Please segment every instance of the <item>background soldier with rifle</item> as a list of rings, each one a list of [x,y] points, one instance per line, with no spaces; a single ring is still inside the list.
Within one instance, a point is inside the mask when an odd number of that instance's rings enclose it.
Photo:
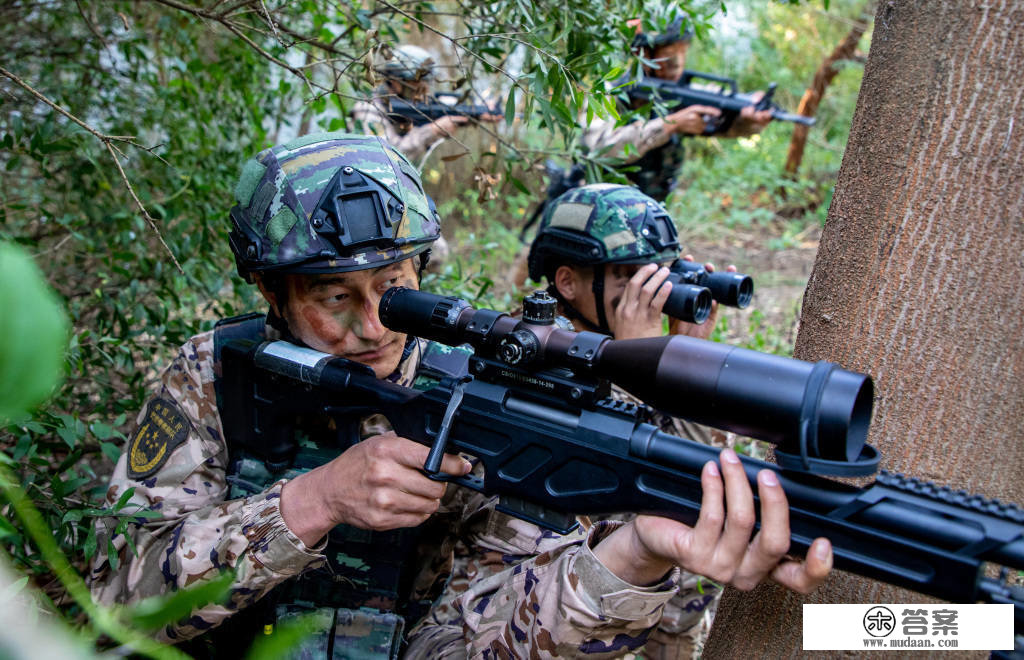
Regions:
[[[395,49],[391,57],[378,67],[378,72],[384,77],[384,81],[373,98],[355,104],[351,115],[360,130],[382,136],[421,169],[431,150],[465,126],[470,120],[496,122],[501,118],[500,112],[483,106],[468,106],[464,104],[443,104],[431,92],[431,84],[435,78],[436,61],[433,55],[419,46],[404,44]],[[443,236],[439,236],[433,248],[433,263],[435,268],[445,261],[450,251],[447,241]]]
[[[358,102],[353,108],[352,116],[361,130],[382,136],[418,166],[422,166],[423,158],[433,146],[453,135],[472,118],[478,121],[495,122],[501,118],[501,112],[487,107],[453,103],[449,105],[441,103],[431,92],[431,83],[435,78],[436,61],[432,54],[420,47],[406,44],[395,49],[390,59],[384,61],[377,69],[385,81],[371,100]],[[449,108],[445,112],[441,106]]]
[[[646,194],[659,201],[664,201],[673,188],[684,157],[684,136],[705,135],[707,124],[723,113],[717,106],[699,103],[677,109],[661,117],[653,113],[650,120],[638,120],[624,126],[616,126],[614,120],[595,120],[584,130],[583,143],[592,156],[611,156],[621,158],[623,164],[637,166],[639,170],[622,172]],[[644,76],[675,83],[683,76],[688,48],[694,35],[693,29],[680,11],[671,8],[668,12],[669,22],[663,33],[647,34],[638,30],[633,46],[635,52],[652,65],[643,64]],[[740,111],[721,137],[739,137],[759,133],[772,119],[772,110],[754,107],[761,97],[759,92],[750,96],[750,104]],[[648,100],[641,98],[630,98],[634,108],[646,105]],[[626,145],[631,145],[632,149],[627,154]]]
[[[227,604],[206,606],[159,632],[159,638],[174,643],[197,637],[217,656],[239,653],[256,632],[272,630],[277,617],[303,610],[319,616],[319,634],[306,642],[310,657],[361,653],[396,657],[410,627],[418,621],[446,582],[457,546],[480,557],[487,574],[452,576],[464,589],[439,620],[429,619],[411,635],[407,657],[457,657],[482,653],[518,657],[548,653],[566,656],[613,657],[641,647],[684,574],[702,574],[747,590],[768,576],[800,592],[813,589],[827,577],[833,558],[826,539],[815,540],[806,562],[780,561],[789,547],[788,502],[774,471],[765,468],[756,479],[762,528],[752,539],[756,507],[747,474],[734,451],[713,452],[700,468],[701,516],[691,527],[667,518],[642,516],[627,524],[599,522],[588,527],[558,524],[559,534],[525,521],[522,509],[495,508],[496,500],[469,488],[448,486],[423,474],[426,463],[456,479],[483,470],[458,455],[422,446],[428,418],[418,416],[407,430],[417,441],[399,436],[355,394],[324,409],[314,388],[290,389],[295,381],[283,374],[249,378],[224,361],[238,346],[275,339],[279,357],[303,373],[303,355],[341,356],[375,392],[427,390],[466,372],[466,353],[383,327],[377,305],[396,284],[414,291],[441,222],[410,161],[375,137],[317,133],[267,151],[245,164],[237,187],[230,239],[240,273],[258,285],[271,313],[237,318],[189,341],[164,374],[116,468],[107,495],[114,503],[131,489],[130,501],[162,516],[132,524],[128,537],[111,533],[116,521],[98,521],[98,552],[90,575],[94,596],[103,603],[132,601],[212,578],[225,568],[237,571]]]

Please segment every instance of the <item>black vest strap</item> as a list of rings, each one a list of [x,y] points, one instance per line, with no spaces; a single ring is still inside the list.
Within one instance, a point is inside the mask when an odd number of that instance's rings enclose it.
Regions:
[[[216,323],[214,331],[214,354],[215,388],[218,410],[223,412],[224,400],[222,393],[222,382],[221,351],[226,343],[233,340],[243,340],[260,341],[265,338],[265,329],[267,318],[265,314],[255,312],[247,314],[220,320]]]

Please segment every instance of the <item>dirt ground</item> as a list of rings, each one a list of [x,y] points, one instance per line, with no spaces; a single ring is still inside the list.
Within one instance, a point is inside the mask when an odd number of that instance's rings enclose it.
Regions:
[[[769,246],[775,235],[770,228],[756,227],[741,233],[735,233],[724,241],[693,240],[684,246],[698,261],[710,261],[720,268],[730,263],[735,264],[739,272],[746,273],[754,279],[755,291],[751,305],[743,310],[723,307],[720,313],[727,321],[727,330],[723,340],[729,343],[748,343],[758,331],[765,336],[766,341],[784,342],[791,347],[795,340],[801,300],[813,267],[821,231],[818,226],[809,228],[796,246],[773,250]]]

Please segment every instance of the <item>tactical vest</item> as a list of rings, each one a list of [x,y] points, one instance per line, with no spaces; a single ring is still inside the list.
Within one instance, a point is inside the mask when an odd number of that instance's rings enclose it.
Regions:
[[[663,202],[674,187],[685,157],[685,148],[681,136],[674,133],[666,144],[649,151],[642,157],[629,165],[640,168],[632,171],[621,172],[644,193],[659,202]]]
[[[230,644],[241,654],[258,632],[270,630],[277,620],[311,612],[322,621],[322,634],[312,636],[302,645],[296,657],[326,658],[333,657],[397,658],[404,631],[409,628],[428,610],[431,600],[415,601],[410,598],[413,578],[422,561],[418,544],[431,520],[418,527],[377,533],[342,524],[327,534],[326,565],[283,582],[253,606],[227,619],[214,633],[215,657],[224,657],[222,640],[234,639]],[[227,434],[229,499],[244,498],[263,491],[280,478],[289,479],[332,460],[362,438],[356,437],[358,425],[326,419],[296,420],[294,457],[285,469],[273,469]],[[424,352],[412,387],[425,390],[445,377],[466,375],[470,350],[429,343]],[[214,336],[215,364],[220,365],[220,349],[226,342],[234,339],[265,340],[265,316],[252,314],[218,322]],[[218,407],[223,415],[220,387],[222,373],[217,375]]]

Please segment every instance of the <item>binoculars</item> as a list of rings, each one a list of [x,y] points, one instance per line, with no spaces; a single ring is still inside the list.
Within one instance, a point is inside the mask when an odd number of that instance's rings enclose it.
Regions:
[[[709,272],[700,264],[678,258],[670,267],[670,275],[665,279],[673,285],[668,299],[663,307],[663,313],[686,322],[700,324],[707,320],[710,313],[712,300],[727,305],[739,308],[746,308],[752,299],[754,285],[751,277],[745,274],[729,272]]]

